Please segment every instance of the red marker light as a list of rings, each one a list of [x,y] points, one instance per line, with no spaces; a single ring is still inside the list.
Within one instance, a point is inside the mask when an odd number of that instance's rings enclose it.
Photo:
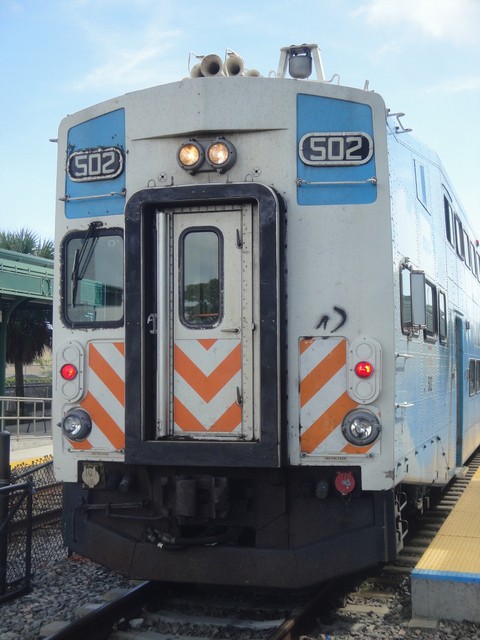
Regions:
[[[60,372],[60,376],[61,374],[62,378],[68,381],[72,380],[77,376],[78,372],[77,368],[72,364],[66,364],[61,367]]]
[[[338,472],[335,479],[335,486],[337,490],[341,495],[346,496],[354,490],[355,486],[355,479],[351,471],[346,472]]]
[[[360,378],[365,379],[371,377],[374,371],[373,365],[367,361],[359,361],[355,366],[355,374]]]

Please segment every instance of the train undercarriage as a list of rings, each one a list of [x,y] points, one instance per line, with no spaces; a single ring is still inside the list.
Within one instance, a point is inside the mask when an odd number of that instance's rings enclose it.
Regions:
[[[64,511],[66,542],[70,549],[133,578],[178,582],[246,585],[283,588],[301,588],[340,575],[346,575],[373,565],[394,560],[396,556],[395,503],[393,491],[363,492],[358,481],[352,493],[343,496],[335,488],[336,469],[215,469],[215,476],[204,469],[126,466],[121,463],[80,463],[84,483],[65,484]],[[359,468],[352,468],[348,471],[360,480]]]

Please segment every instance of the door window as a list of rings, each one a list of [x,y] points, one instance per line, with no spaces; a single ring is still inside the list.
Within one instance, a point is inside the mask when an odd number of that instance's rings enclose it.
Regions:
[[[216,326],[221,322],[223,302],[222,295],[222,238],[216,229],[196,229],[185,231],[181,238],[181,254],[180,267],[182,271],[180,281],[180,317],[183,324],[189,327],[207,328]]]

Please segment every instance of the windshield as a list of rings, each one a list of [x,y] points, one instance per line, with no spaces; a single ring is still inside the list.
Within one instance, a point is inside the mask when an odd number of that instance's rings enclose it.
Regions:
[[[91,225],[87,232],[71,234],[66,240],[64,246],[63,294],[64,304],[64,318],[68,325],[108,325],[121,323],[123,319],[123,239],[119,230],[99,230]]]

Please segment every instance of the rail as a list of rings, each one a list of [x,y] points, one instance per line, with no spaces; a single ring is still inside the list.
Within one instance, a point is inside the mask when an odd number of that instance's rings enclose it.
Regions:
[[[51,436],[52,432],[51,425],[51,408],[52,398],[47,398],[4,396],[0,396],[0,431],[9,431],[12,437],[18,440],[21,437]]]
[[[184,640],[207,640],[214,637],[245,638],[245,633],[271,640],[300,640],[311,636],[306,634],[314,628],[319,614],[330,601],[332,590],[338,588],[336,580],[319,586],[315,593],[303,597],[306,601],[296,606],[289,602],[286,613],[279,619],[270,617],[285,607],[279,603],[279,595],[267,596],[264,603],[257,597],[250,598],[246,608],[244,603],[237,609],[239,595],[237,590],[231,596],[227,590],[221,602],[203,597],[185,585],[172,589],[170,585],[146,581],[142,582],[113,600],[91,609],[84,615],[64,624],[61,628],[46,636],[44,640],[100,640],[126,638],[146,638],[178,638]],[[140,628],[130,631],[119,631],[122,627],[127,628],[128,621],[139,616],[139,610],[148,630]],[[235,618],[230,617],[230,610],[235,608]],[[164,631],[175,628],[175,635]],[[220,613],[226,610],[228,615]]]

